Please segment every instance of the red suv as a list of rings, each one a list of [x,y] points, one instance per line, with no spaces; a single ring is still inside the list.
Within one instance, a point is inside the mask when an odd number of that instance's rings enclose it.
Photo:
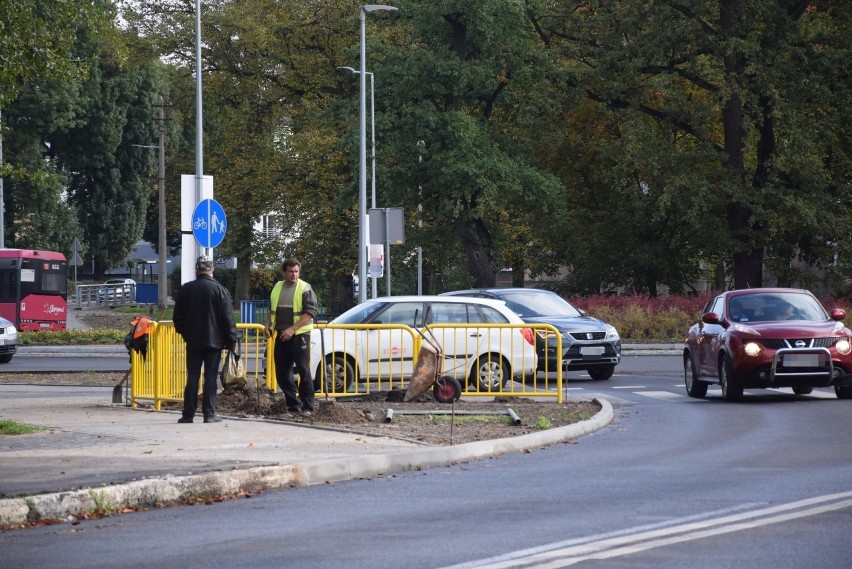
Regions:
[[[728,291],[717,296],[706,305],[700,321],[690,328],[683,352],[684,378],[688,396],[699,398],[705,397],[710,383],[720,384],[725,401],[739,401],[745,388],[764,388],[789,387],[797,394],[808,394],[816,387],[833,387],[839,399],[852,399],[852,331],[841,322],[847,316],[844,310],[835,307],[829,315],[813,294],[806,290],[783,288],[762,288]]]

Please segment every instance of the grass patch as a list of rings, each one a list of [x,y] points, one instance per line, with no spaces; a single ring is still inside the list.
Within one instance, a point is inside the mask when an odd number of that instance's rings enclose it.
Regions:
[[[14,435],[31,434],[42,430],[41,428],[25,424],[10,420],[0,420],[0,435]]]
[[[460,425],[466,423],[498,423],[513,424],[512,418],[507,415],[484,414],[480,415],[460,414],[456,414],[455,417],[454,425]],[[426,416],[431,424],[440,424],[444,423],[449,424],[453,418],[452,413],[442,414],[437,413]],[[400,418],[412,418],[417,416],[400,414]]]
[[[553,424],[549,418],[543,416],[539,416],[536,422],[536,428],[540,430],[547,430],[552,428]]]

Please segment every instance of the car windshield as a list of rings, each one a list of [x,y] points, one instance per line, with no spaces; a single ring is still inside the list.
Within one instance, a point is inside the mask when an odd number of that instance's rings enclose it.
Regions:
[[[353,307],[348,310],[331,321],[332,324],[358,324],[366,322],[375,312],[383,308],[386,303],[378,301],[368,300]]]
[[[763,293],[733,296],[729,302],[728,313],[733,322],[798,320],[819,321],[828,319],[828,315],[822,306],[815,298],[808,294],[788,292]]]
[[[571,304],[556,294],[534,293],[506,293],[500,295],[500,299],[505,301],[508,308],[523,318],[528,317],[578,317],[582,314]]]

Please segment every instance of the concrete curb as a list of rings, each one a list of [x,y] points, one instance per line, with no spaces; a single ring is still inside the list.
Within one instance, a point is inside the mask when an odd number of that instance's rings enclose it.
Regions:
[[[256,492],[337,482],[427,467],[441,466],[559,443],[597,431],[610,423],[614,416],[611,404],[603,399],[595,399],[602,409],[591,419],[559,428],[515,437],[469,443],[447,447],[432,447],[341,459],[332,459],[278,466],[270,466],[186,476],[168,476],[103,487],[6,499],[0,499],[0,529],[40,520],[69,520],[86,513],[98,510],[118,513],[125,507],[165,505],[200,496],[235,495],[244,492]]]

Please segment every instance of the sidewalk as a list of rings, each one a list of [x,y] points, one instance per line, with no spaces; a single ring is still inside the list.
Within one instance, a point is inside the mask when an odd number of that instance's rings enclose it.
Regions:
[[[0,444],[0,529],[38,519],[66,519],[104,506],[113,507],[176,503],[189,497],[227,495],[328,483],[472,460],[564,441],[587,434],[606,426],[614,418],[610,403],[599,399],[603,409],[590,420],[560,428],[522,436],[443,447],[423,446],[406,441],[261,420],[226,419],[220,424],[204,424],[199,417],[194,424],[177,424],[178,413],[137,409],[109,403],[110,393],[102,388],[63,388],[23,385],[0,385],[0,417],[46,428],[37,434],[2,437]]]

